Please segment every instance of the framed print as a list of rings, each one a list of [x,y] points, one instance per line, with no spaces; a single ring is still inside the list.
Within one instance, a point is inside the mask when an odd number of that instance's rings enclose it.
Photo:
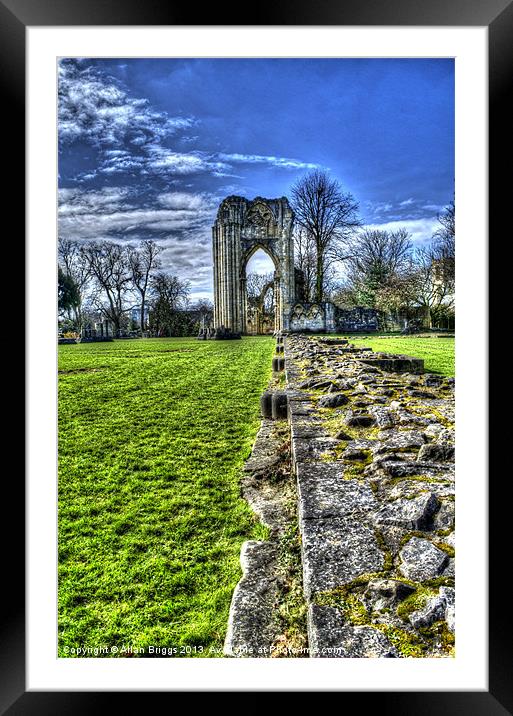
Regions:
[[[2,713],[85,712],[128,691],[134,704],[158,691],[342,691],[397,713],[513,713],[507,670],[512,654],[504,629],[505,502],[495,462],[501,453],[495,431],[488,433],[488,390],[503,372],[488,372],[487,339],[498,325],[495,312],[486,313],[488,249],[504,230],[506,184],[498,179],[508,143],[506,100],[511,82],[512,4],[504,1],[414,7],[404,2],[313,9],[285,3],[243,19],[206,10],[201,24],[184,8],[67,2],[0,1],[2,78],[11,173],[5,205],[26,216],[27,336],[27,482],[10,478],[10,504],[26,504],[26,563],[20,534],[9,543],[7,572],[11,605],[2,623]],[[312,217],[311,193],[335,198],[330,221]],[[56,283],[58,287],[59,366],[55,351]],[[454,290],[454,218],[457,226],[456,286]],[[451,351],[456,335],[456,380]]]

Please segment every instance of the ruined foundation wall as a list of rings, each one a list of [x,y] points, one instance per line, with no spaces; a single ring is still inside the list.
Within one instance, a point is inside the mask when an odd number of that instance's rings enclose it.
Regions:
[[[298,509],[284,511],[280,496],[274,496],[261,478],[262,464],[277,459],[271,438],[274,422],[265,417],[243,483],[243,493],[276,535],[298,526],[301,552],[302,589],[306,612],[305,642],[308,657],[440,657],[454,655],[455,594],[454,587],[454,380],[424,373],[422,360],[352,348],[347,341],[305,336],[286,336],[284,346],[285,386],[290,442],[290,484]],[[242,554],[244,576],[234,594],[225,653],[232,655],[271,656],[269,649],[248,653],[252,645],[273,644],[281,637],[272,622],[283,598],[276,569],[276,546],[271,542],[245,543]],[[284,362],[280,357],[275,366],[278,371]]]
[[[285,358],[293,466],[297,480],[299,524],[302,542],[304,592],[308,607],[308,636],[311,656],[367,657],[450,656],[454,649],[454,380],[437,376],[387,372],[378,366],[419,371],[421,362],[387,358],[368,352],[355,352],[347,345],[291,336],[286,339]]]

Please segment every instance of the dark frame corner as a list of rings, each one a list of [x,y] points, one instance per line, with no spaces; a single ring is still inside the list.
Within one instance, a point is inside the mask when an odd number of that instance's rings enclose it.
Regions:
[[[513,0],[389,0],[379,3],[372,0],[325,0],[315,6],[303,0],[281,0],[273,4],[265,0],[242,17],[239,6],[232,14],[230,5],[204,7],[201,24],[196,21],[194,7],[161,0],[142,3],[136,0],[0,0],[0,81],[4,110],[0,115],[8,158],[9,176],[4,204],[14,216],[25,217],[25,31],[27,26],[118,25],[379,25],[486,26],[489,32],[489,227],[490,246],[500,245],[501,237],[511,233],[506,216],[511,200],[511,182],[504,178],[504,168],[511,157],[511,89],[513,85]],[[510,504],[504,497],[500,479],[509,480],[509,475],[497,463],[507,439],[501,440],[498,423],[490,433],[489,536],[489,692],[350,692],[343,695],[345,706],[349,697],[365,701],[365,705],[396,716],[429,716],[440,713],[470,716],[506,716],[513,713],[513,690],[511,686],[512,642],[507,633],[509,611],[503,581],[507,547],[511,542],[506,527],[510,521]],[[129,711],[147,707],[153,692],[123,694],[110,692],[26,692],[25,681],[24,541],[21,529],[4,543],[4,595],[8,599],[0,634],[0,712],[10,716],[72,714],[125,710],[119,703],[124,695],[130,698]],[[21,510],[25,497],[23,480],[19,473],[9,479],[10,502]],[[507,284],[506,273],[508,262],[495,261],[498,252],[489,252],[494,272],[493,287]],[[504,322],[495,311],[489,311],[490,335],[497,334]],[[489,389],[504,387],[504,371],[490,373]],[[16,224],[16,233],[23,233],[21,217]]]

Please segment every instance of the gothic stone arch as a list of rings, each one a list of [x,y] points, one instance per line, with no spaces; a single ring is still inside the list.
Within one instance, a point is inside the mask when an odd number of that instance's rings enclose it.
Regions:
[[[275,264],[274,286],[275,310],[275,331],[288,330],[290,309],[295,302],[294,267],[294,253],[292,231],[294,215],[287,198],[265,199],[260,197],[250,200],[237,196],[228,196],[220,205],[213,228],[214,304],[214,327],[223,326],[235,332],[247,332],[246,264],[258,248],[267,253]]]

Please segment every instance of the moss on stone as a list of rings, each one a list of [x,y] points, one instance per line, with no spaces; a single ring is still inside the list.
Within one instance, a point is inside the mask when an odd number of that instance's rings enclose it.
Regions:
[[[443,542],[433,541],[433,544],[439,549],[445,552],[449,557],[454,558],[455,556],[455,551],[453,547]]]
[[[278,646],[299,649],[306,647],[306,616],[307,610],[302,587],[301,548],[300,534],[296,525],[292,525],[279,537],[278,562],[278,573],[281,589],[281,599],[275,613],[275,618],[279,623],[281,634]]]
[[[438,642],[443,650],[446,654],[454,655],[455,635],[448,629],[446,621],[441,620],[435,622],[428,627],[423,627],[419,629],[419,633],[426,639],[432,642]]]
[[[383,536],[377,529],[374,533],[376,541],[384,556],[384,563],[382,572],[386,573],[392,569],[393,565],[393,557]]]
[[[421,658],[426,655],[427,645],[418,635],[411,631],[406,630],[399,627],[383,624],[373,624],[374,627],[378,629],[387,637],[390,642],[397,650],[402,657],[407,658]]]
[[[442,537],[450,535],[453,531],[453,528],[449,528],[445,529],[441,529],[436,531],[436,535]]]
[[[454,577],[440,576],[424,582],[424,586],[429,587],[437,588],[441,586],[454,587],[455,581]]]
[[[435,588],[417,584],[415,587],[416,591],[404,599],[397,607],[397,614],[402,620],[407,622],[412,613],[421,609],[425,606],[428,600],[438,594],[438,590]]]
[[[343,589],[318,595],[315,601],[317,605],[337,607],[341,613],[345,623],[357,626],[364,626],[370,624],[370,617],[365,607],[358,594]]]
[[[452,483],[446,479],[439,479],[422,475],[407,475],[405,476],[394,477],[387,480],[388,484],[391,486],[406,481],[417,481],[429,483],[434,483],[442,485],[446,484],[449,485]],[[447,500],[448,498],[451,496],[447,496]]]
[[[413,531],[409,531],[401,537],[400,542],[400,550],[411,538],[416,537],[423,539],[429,539],[430,535],[422,531],[417,530]]]

